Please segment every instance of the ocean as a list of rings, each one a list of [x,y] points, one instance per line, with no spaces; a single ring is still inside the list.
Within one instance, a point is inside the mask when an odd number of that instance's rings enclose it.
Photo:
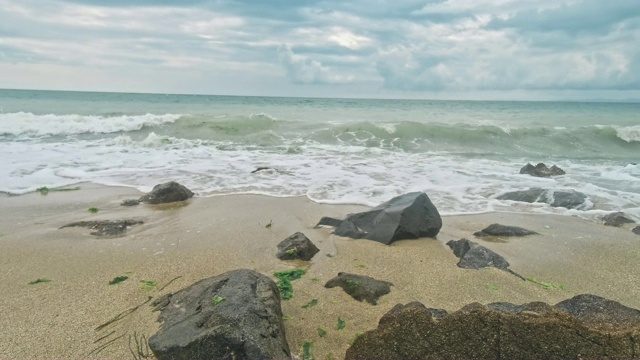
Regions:
[[[202,197],[229,194],[259,194],[278,197],[304,196],[317,203],[376,205],[397,195],[412,191],[425,191],[442,214],[464,214],[496,211],[576,215],[593,218],[614,210],[640,220],[640,103],[388,100],[254,97],[9,90],[0,90],[0,192],[23,194],[44,186],[52,188],[87,182],[116,186],[129,186],[148,192],[154,185],[172,180],[178,181]],[[554,208],[542,203],[529,204],[498,200],[499,194],[533,187],[580,191],[588,196],[588,205],[578,210]],[[552,178],[538,178],[518,173],[527,162],[560,166],[567,174]],[[253,173],[259,167],[270,168]]]

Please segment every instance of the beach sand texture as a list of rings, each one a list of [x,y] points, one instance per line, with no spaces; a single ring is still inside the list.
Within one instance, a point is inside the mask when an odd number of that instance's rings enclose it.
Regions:
[[[568,216],[501,213],[444,217],[442,230],[437,238],[399,241],[387,246],[375,242],[335,237],[328,228],[313,229],[322,216],[340,217],[367,208],[358,206],[316,204],[303,197],[280,198],[251,195],[232,195],[192,199],[184,204],[124,207],[119,202],[142,195],[134,189],[83,184],[80,190],[16,196],[0,194],[0,358],[83,358],[130,358],[129,339],[133,334],[151,336],[159,327],[156,314],[147,303],[127,316],[97,331],[97,327],[124,311],[166,293],[177,291],[201,279],[239,268],[248,268],[272,276],[274,272],[299,267],[307,270],[307,274],[294,282],[294,298],[282,302],[288,340],[293,354],[298,356],[305,341],[313,342],[312,352],[317,359],[342,358],[351,341],[360,333],[375,328],[380,317],[398,303],[419,301],[428,306],[454,311],[469,303],[545,301],[552,304],[582,293],[596,294],[640,309],[640,237],[625,228],[614,228]],[[477,242],[506,257],[514,271],[524,276],[559,285],[565,289],[547,289],[497,269],[467,270],[456,267],[458,260],[444,243],[464,237]],[[394,283],[391,293],[380,298],[377,306],[355,301],[340,288],[325,289],[324,284],[339,272],[362,274]],[[298,231],[305,233],[321,250],[310,262],[278,260],[275,255],[277,243]],[[132,219],[145,221],[142,225],[133,226],[122,238],[97,238],[84,228],[58,228],[74,221]],[[541,234],[498,242],[476,239],[472,234],[492,223],[520,226]],[[107,284],[115,277],[125,275],[130,278],[116,285]],[[141,280],[154,280],[158,286],[145,288]],[[302,308],[312,299],[318,299],[317,306]],[[38,278],[47,278],[50,282],[29,285]],[[339,317],[347,325],[341,330],[336,329]],[[100,209],[95,215],[87,211],[91,206]],[[318,336],[318,328],[326,330],[326,337]]]

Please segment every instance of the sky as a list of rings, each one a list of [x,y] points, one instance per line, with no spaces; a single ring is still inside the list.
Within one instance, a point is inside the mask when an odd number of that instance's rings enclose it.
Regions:
[[[634,0],[335,0],[56,0],[0,0],[0,88],[235,95],[390,98],[532,100],[611,100],[640,101],[640,0]]]

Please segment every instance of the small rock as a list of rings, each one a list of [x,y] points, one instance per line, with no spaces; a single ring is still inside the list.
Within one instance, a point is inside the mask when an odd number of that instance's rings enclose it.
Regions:
[[[134,206],[139,205],[140,201],[139,199],[127,199],[123,201],[122,201],[120,205],[123,206]]]
[[[123,235],[127,230],[131,226],[144,223],[142,221],[132,220],[104,220],[100,221],[83,221],[71,223],[63,226],[59,229],[70,227],[83,227],[91,229],[96,231],[90,233],[91,235],[100,236],[110,236],[115,237]]]
[[[315,254],[319,252],[319,250],[302,232],[297,232],[284,240],[277,246],[278,250],[277,257],[282,260],[288,260],[299,259],[307,261],[311,260]]]
[[[375,306],[379,297],[390,292],[390,288],[393,284],[389,282],[377,280],[368,276],[359,275],[340,272],[338,276],[328,281],[325,285],[326,288],[341,287],[344,291],[355,299],[362,302],[364,300]]]
[[[632,229],[632,232],[637,235],[640,235],[640,226],[636,226],[636,227]]]
[[[509,269],[509,264],[506,259],[493,251],[467,239],[464,238],[456,241],[452,240],[446,243],[453,251],[455,256],[461,259],[456,266],[466,269],[479,269],[493,267],[506,271],[524,280],[524,278],[516,273]]]
[[[565,171],[555,165],[549,168],[543,163],[539,163],[535,166],[529,163],[528,163],[520,170],[520,174],[526,174],[537,177],[548,177],[562,175],[566,174]]]
[[[586,195],[572,190],[568,191],[555,190],[538,188],[529,188],[531,189],[508,192],[498,196],[497,199],[502,200],[507,200],[534,203],[546,203],[553,207],[563,207],[569,209],[575,209],[584,210],[588,207]]]
[[[634,223],[636,222],[632,220],[628,218],[627,218],[623,212],[615,212],[610,214],[609,214],[601,218],[604,222],[604,225],[611,226],[619,227],[625,224],[630,223]]]
[[[491,224],[486,228],[473,234],[477,237],[496,236],[521,236],[534,235],[539,233],[532,231],[519,227],[513,226],[507,226],[499,224]]]
[[[162,184],[156,185],[150,193],[145,195],[140,198],[140,202],[151,204],[158,204],[175,202],[180,201],[184,201],[192,197],[195,194],[179,183],[172,181]]]
[[[270,170],[273,168],[267,167],[259,167],[254,170],[250,172],[253,173],[251,174],[266,170]]]

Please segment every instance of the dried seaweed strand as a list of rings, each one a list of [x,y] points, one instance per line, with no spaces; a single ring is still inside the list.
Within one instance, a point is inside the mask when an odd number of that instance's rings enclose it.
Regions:
[[[173,282],[178,279],[182,277],[182,275],[178,276],[169,281],[169,282],[159,289],[158,291],[162,291],[164,289]]]
[[[123,318],[129,315],[135,311],[142,306],[149,302],[153,297],[149,296],[147,300],[141,304],[129,309],[122,312],[107,322],[95,328],[95,331],[99,331],[111,324],[122,319]]]
[[[124,337],[127,334],[125,333],[121,335],[96,348],[90,352],[87,356],[96,355],[98,354],[106,348],[111,345],[117,340]]]
[[[106,335],[105,335],[94,341],[94,344],[108,337],[116,332],[114,329],[113,331],[112,331]]]

